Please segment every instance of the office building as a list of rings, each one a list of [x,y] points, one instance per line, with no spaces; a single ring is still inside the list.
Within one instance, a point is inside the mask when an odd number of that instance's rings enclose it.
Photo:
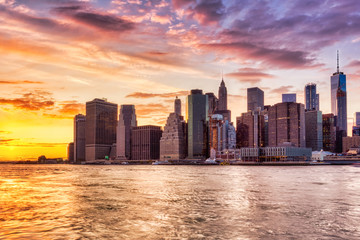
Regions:
[[[256,110],[259,106],[260,107],[262,111],[264,108],[264,92],[260,89],[256,87],[252,88],[248,88],[247,91],[247,110],[250,111]]]
[[[283,104],[285,102],[296,102],[296,93],[285,93],[287,94],[282,94],[282,100]]]
[[[208,96],[203,94],[202,90],[196,89],[191,90],[191,94],[187,98],[187,113],[188,135],[188,158],[201,158],[206,157],[208,151],[207,140],[208,132],[207,134],[208,114]]]
[[[320,111],[315,110],[305,111],[305,119],[306,139],[306,147],[308,148],[312,148],[313,151],[319,151],[324,148],[323,147],[323,131],[322,112]]]
[[[310,83],[305,85],[305,92],[304,90],[305,96],[305,110],[308,111],[315,110],[319,111],[319,96],[316,92],[316,84],[312,83]]]
[[[360,136],[360,126],[353,126],[352,129],[352,136]]]
[[[226,141],[222,139],[224,138],[222,131],[224,130],[223,126],[224,120],[223,121],[223,116],[219,114],[212,114],[209,120],[209,141],[210,149],[214,149],[216,152],[219,151],[223,150],[223,145],[222,143]]]
[[[237,123],[236,136],[237,140],[236,140],[238,148],[247,147],[265,147],[265,116],[261,112],[259,107],[257,110],[244,113],[239,117],[236,118]]]
[[[343,137],[343,142],[342,140],[343,148],[342,146],[343,152],[347,152],[351,149],[349,148],[360,148],[360,136],[353,136],[351,137]]]
[[[337,72],[334,73],[331,77],[331,111],[334,115],[336,117],[335,119],[335,123],[338,128],[339,131],[343,131],[341,135],[347,135],[347,102],[346,79],[346,75],[342,72],[339,71],[339,56],[337,53]]]
[[[144,126],[132,127],[131,142],[131,154],[132,160],[152,160],[159,159],[160,155],[160,140],[162,135],[162,131],[160,127],[149,125]]]
[[[223,139],[222,145],[223,143],[223,149],[235,149],[236,147],[236,130],[232,122],[225,120],[222,127]],[[225,139],[226,141],[226,142],[224,141]]]
[[[228,110],[227,107],[227,89],[225,85],[224,80],[222,79],[218,92],[218,103],[217,110],[221,110],[220,111],[224,110]]]
[[[117,111],[117,104],[111,103],[106,100],[102,99],[95,99],[86,103],[86,128],[85,132],[86,148],[86,161],[92,161],[98,159],[104,159],[109,157],[111,150],[112,144],[116,142]]]
[[[282,146],[282,144],[286,143],[290,143],[296,147],[306,147],[305,136],[305,115],[304,104],[288,102],[276,104],[269,109],[268,118],[268,128],[269,146],[272,147]]]
[[[137,126],[137,122],[136,118],[135,107],[134,105],[121,105],[118,123],[117,127],[116,146],[116,159],[131,159],[131,130],[132,128]]]
[[[324,114],[322,115],[323,137],[323,150],[326,151],[335,152],[336,140],[336,128],[335,123],[334,114]]]
[[[210,92],[205,94],[208,96],[208,116],[212,116],[210,115],[215,114],[216,109],[217,111],[218,100],[214,94],[215,93]]]
[[[169,116],[160,140],[160,159],[165,160],[170,160],[174,159],[176,160],[185,158],[187,153],[186,138],[186,124],[184,120],[183,116],[179,115],[177,111],[177,104],[181,105],[181,101],[177,98],[175,101],[175,112],[170,114]]]
[[[86,137],[85,133],[86,125],[86,116],[82,115],[83,114],[79,114],[75,116],[74,121],[74,162],[76,163],[80,163],[85,160],[86,154],[85,156],[86,144]]]

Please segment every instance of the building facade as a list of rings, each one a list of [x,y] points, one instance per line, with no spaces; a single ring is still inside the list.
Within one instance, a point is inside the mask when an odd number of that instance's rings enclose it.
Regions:
[[[116,142],[116,136],[117,114],[117,104],[111,103],[106,100],[102,99],[95,99],[91,101],[86,103],[86,128],[85,132],[86,148],[86,161],[90,161],[98,159],[105,159],[105,157],[110,155],[112,144]]]
[[[216,96],[215,97],[214,93],[211,92],[204,94],[208,96],[208,116],[210,116],[215,113],[216,109],[217,111],[218,100]]]
[[[351,137],[343,137],[343,142],[342,140],[343,148],[342,146],[343,152],[347,152],[351,149],[349,148],[360,148],[360,136],[353,136]]]
[[[305,114],[305,119],[306,139],[306,148],[310,148],[314,151],[319,151],[324,148],[323,147],[323,132],[322,111],[313,110],[311,111],[306,111]]]
[[[259,106],[260,107],[262,111],[264,108],[264,92],[260,89],[256,87],[252,88],[248,88],[247,91],[247,110],[250,111],[256,110]]]
[[[174,102],[174,110],[176,114],[180,116],[182,115],[181,101],[177,96]]]
[[[184,159],[186,156],[186,130],[185,132],[186,125],[184,120],[182,116],[175,113],[170,113],[163,131],[162,136],[160,140],[160,160],[173,160]]]
[[[132,128],[137,126],[137,122],[136,118],[135,107],[134,105],[121,105],[118,123],[117,125],[116,148],[116,159],[131,159],[131,130]]]
[[[282,94],[282,100],[283,104],[285,102],[296,102],[296,93],[285,93],[287,94]]]
[[[322,119],[323,125],[322,123],[323,133],[323,150],[326,151],[335,152],[336,142],[336,128],[335,123],[334,114],[324,114],[322,115]]]
[[[83,114],[79,114],[75,116],[74,121],[74,145],[73,143],[74,148],[73,153],[74,151],[74,162],[76,163],[80,163],[85,160],[86,154],[86,133],[85,135],[86,129],[86,116],[82,115]]]
[[[305,114],[304,105],[299,103],[285,102],[287,103],[280,103],[276,104],[269,109],[268,118],[268,129],[269,147],[275,147],[280,146],[285,143],[290,143],[296,147],[306,147],[305,134]]]
[[[265,147],[265,116],[261,112],[259,107],[258,110],[252,111],[246,113],[242,113],[241,116],[236,118],[237,124],[236,132],[236,136],[237,140],[236,140],[238,148],[247,147]]]
[[[68,144],[67,152],[68,154],[67,158],[69,163],[74,163],[74,143],[72,142]]]
[[[308,111],[315,110],[319,111],[319,105],[318,100],[319,102],[319,96],[316,92],[316,84],[312,83],[308,83],[310,84],[306,84],[304,94],[305,92],[305,110]]]
[[[155,160],[160,158],[160,140],[162,135],[162,131],[160,127],[149,125],[144,126],[132,127],[131,142],[131,154],[132,160]]]
[[[191,90],[191,94],[187,98],[187,108],[188,140],[188,158],[202,158],[206,156],[208,151],[207,141],[208,132],[207,134],[208,118],[208,96],[203,94],[202,90],[197,89]]]

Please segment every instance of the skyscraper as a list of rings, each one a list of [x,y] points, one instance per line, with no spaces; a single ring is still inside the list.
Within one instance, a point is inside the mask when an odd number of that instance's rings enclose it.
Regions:
[[[135,106],[133,105],[121,105],[121,106],[118,123],[117,127],[116,146],[116,158],[119,159],[131,159],[131,128],[137,126],[137,123],[135,111]]]
[[[217,111],[218,100],[216,96],[215,97],[214,93],[210,92],[205,94],[208,96],[208,116],[210,116],[215,113],[216,109]]]
[[[296,102],[296,93],[285,93],[287,94],[282,94],[282,102]]]
[[[133,160],[144,160],[159,159],[160,155],[160,139],[162,134],[162,130],[159,126],[148,125],[144,126],[132,127],[131,142],[131,156]]]
[[[308,148],[312,148],[313,151],[319,151],[324,148],[323,147],[323,130],[322,113],[321,111],[313,110],[309,111],[306,111],[305,114],[306,143],[306,147]]]
[[[336,144],[336,128],[335,123],[334,114],[323,114],[322,118],[323,120],[323,150],[326,151],[335,152]]]
[[[174,102],[174,110],[176,114],[180,116],[182,115],[181,106],[181,101],[177,96]]]
[[[347,130],[347,102],[346,79],[346,75],[342,72],[339,71],[339,55],[337,52],[337,72],[334,73],[331,77],[331,112],[335,115],[336,119],[335,121],[339,131],[345,131],[343,132],[345,133],[341,134],[346,136]]]
[[[256,110],[259,106],[260,107],[262,111],[264,108],[264,92],[260,89],[256,87],[252,88],[248,88],[247,91],[247,106],[248,104],[247,110],[250,111]]]
[[[225,85],[223,78],[222,80],[219,88],[218,95],[218,105],[217,110],[223,111],[224,110],[228,110],[227,107],[227,89]]]
[[[181,100],[176,97],[175,102],[175,112],[169,114],[169,116],[160,140],[160,159],[164,160],[175,159],[175,160],[182,159],[186,158],[186,148],[187,150],[186,141],[186,124],[184,120],[183,116],[182,116],[176,112],[178,109],[178,105],[182,106],[181,105]]]
[[[83,114],[79,114],[75,116],[74,121],[74,162],[77,163],[81,163],[81,161],[85,161],[85,153],[86,145],[85,140],[86,134],[85,136],[86,120],[86,116],[82,115]]]
[[[110,155],[112,143],[116,143],[116,136],[117,114],[117,104],[111,103],[106,100],[100,99],[95,99],[86,103],[86,130],[85,134],[86,144],[86,161],[90,161],[98,159],[104,159],[105,157]]]
[[[310,84],[306,84],[305,89],[305,110],[309,111],[311,110],[315,110],[319,111],[319,94],[316,93],[316,84],[312,83],[308,83]]]
[[[285,103],[280,103],[276,104],[269,109],[268,128],[269,134],[268,132],[269,144],[270,147],[276,147],[289,142],[293,145],[297,147],[305,147],[305,117],[304,104],[287,102]]]
[[[244,147],[265,147],[265,117],[260,110],[260,108],[257,110],[241,114],[241,116],[236,118],[237,122],[237,145],[239,148]]]
[[[202,90],[196,89],[191,90],[191,94],[187,96],[187,105],[188,139],[188,158],[199,158],[206,156],[207,152],[207,135],[208,113],[208,96],[203,94]]]
[[[360,112],[355,112],[354,117],[355,126],[360,126]]]

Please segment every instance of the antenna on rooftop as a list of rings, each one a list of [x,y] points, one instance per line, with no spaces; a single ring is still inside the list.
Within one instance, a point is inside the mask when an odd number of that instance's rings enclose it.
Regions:
[[[337,50],[337,73],[339,73],[339,50]]]

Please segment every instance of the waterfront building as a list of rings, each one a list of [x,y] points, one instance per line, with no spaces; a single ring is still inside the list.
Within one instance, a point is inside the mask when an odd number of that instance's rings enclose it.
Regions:
[[[314,83],[310,83],[305,85],[305,109],[306,111],[315,110],[319,111],[318,106],[319,108],[319,102],[318,104],[319,99],[319,95],[316,92],[316,84]]]
[[[206,156],[208,151],[207,140],[208,132],[207,134],[208,114],[208,96],[203,94],[202,90],[196,89],[191,90],[191,94],[187,96],[187,113],[188,135],[188,158],[201,158]]]
[[[244,162],[269,163],[278,164],[289,162],[300,162],[309,161],[312,156],[312,152],[311,148],[304,148],[289,146],[283,146],[279,147],[248,147],[237,149],[233,149],[220,151],[216,153],[216,157],[226,160],[240,160]]]
[[[131,130],[132,128],[137,126],[137,122],[136,118],[135,107],[134,105],[121,105],[119,116],[118,125],[117,124],[116,146],[116,159],[131,159]]]
[[[179,115],[176,111],[177,108],[175,103],[175,112],[170,114],[169,116],[160,140],[160,159],[165,160],[176,159],[174,160],[183,159],[186,157],[186,133],[185,128],[186,130],[186,124],[184,120],[183,116]],[[181,105],[180,99],[176,99],[175,101],[180,102],[179,104]]]
[[[305,136],[305,117],[304,104],[298,103],[288,102],[276,104],[269,109],[268,118],[268,127],[269,147],[276,147],[281,145],[284,143],[290,143],[296,147],[306,147]]]
[[[69,163],[74,163],[74,143],[72,142],[68,144],[68,148],[67,150],[68,156],[67,158]]]
[[[236,118],[237,124],[236,132],[236,136],[237,140],[236,140],[238,148],[245,147],[265,147],[265,117],[260,110],[260,106],[257,110],[251,111],[244,113],[239,117]]]
[[[285,93],[287,94],[282,94],[282,100],[283,104],[285,102],[296,102],[296,93]]]
[[[222,79],[218,92],[218,103],[217,110],[221,110],[220,111],[224,110],[228,110],[227,107],[227,89],[225,85],[224,80]]]
[[[74,121],[74,151],[73,149],[74,155],[74,162],[79,163],[81,163],[81,161],[85,161],[86,139],[85,131],[86,127],[86,116],[82,115],[83,114],[79,114],[75,116]]]
[[[250,111],[256,110],[259,106],[260,107],[262,111],[264,108],[264,92],[260,89],[256,87],[252,87],[254,88],[248,88],[247,91],[247,110]]]
[[[222,131],[225,133],[226,139],[226,143],[225,147],[223,144],[223,148],[228,149],[235,149],[236,147],[236,130],[232,122],[230,122],[227,120],[225,120],[225,124],[222,126],[226,128],[226,131]]]
[[[110,155],[112,144],[116,142],[116,136],[117,114],[117,104],[111,103],[106,100],[102,99],[95,99],[86,103],[86,130],[85,134],[86,146],[86,161],[92,161],[98,159],[104,159]]]
[[[306,144],[306,148],[310,148],[314,151],[319,151],[324,148],[323,147],[323,130],[322,115],[322,111],[312,110],[310,111],[306,111],[305,114]]]
[[[223,121],[223,116],[219,114],[212,114],[209,120],[209,141],[210,149],[214,149],[216,151],[221,151],[223,148],[223,143],[222,145],[223,139],[223,132],[222,134],[223,129],[223,125],[224,119]]]
[[[343,152],[347,152],[351,149],[349,148],[360,148],[360,136],[354,136],[350,137],[343,137],[343,142],[342,140],[343,147],[342,145]]]
[[[159,159],[160,155],[160,140],[162,135],[162,131],[160,127],[151,125],[144,126],[132,127],[131,142],[131,154],[132,160],[152,160]]]
[[[335,152],[336,140],[336,130],[334,114],[323,114],[322,117],[323,138],[323,150],[326,151]]]
[[[340,134],[342,135],[347,135],[347,100],[346,79],[346,75],[342,72],[339,71],[339,56],[337,53],[337,70],[331,77],[331,112],[336,116],[336,120],[335,123],[338,128],[339,131],[343,131],[344,132]]]

